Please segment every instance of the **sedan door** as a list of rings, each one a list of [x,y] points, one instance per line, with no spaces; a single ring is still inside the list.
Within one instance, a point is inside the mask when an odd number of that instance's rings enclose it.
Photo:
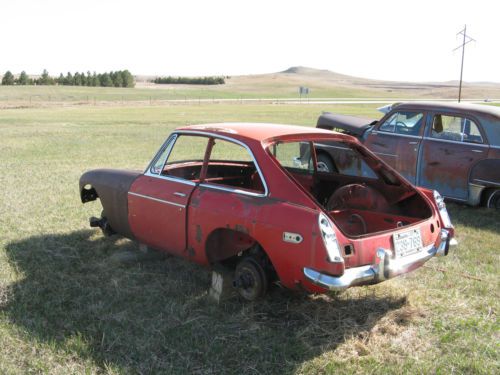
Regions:
[[[145,174],[135,180],[130,189],[128,196],[129,223],[135,237],[141,242],[156,249],[184,256],[187,245],[186,223],[188,208],[191,196],[199,181],[205,153],[209,138],[200,136],[176,135],[167,141],[155,160]]]
[[[401,110],[392,113],[385,117],[368,135],[365,144],[369,149],[404,176],[408,180],[414,184],[416,183],[417,161],[422,138],[422,132],[424,120],[424,113],[420,111],[413,111]]]
[[[429,125],[423,143],[422,156],[419,171],[419,186],[437,190],[444,196],[464,201],[468,199],[468,190],[469,174],[472,166],[480,160],[487,158],[489,146],[485,142],[479,123],[473,119],[459,114],[437,112],[429,114],[430,118]]]

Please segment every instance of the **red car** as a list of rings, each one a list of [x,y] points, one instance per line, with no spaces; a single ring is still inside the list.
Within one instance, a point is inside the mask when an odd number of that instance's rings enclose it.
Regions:
[[[253,300],[265,294],[269,284],[278,280],[284,287],[314,292],[339,291],[357,285],[377,283],[417,268],[434,256],[447,255],[454,231],[442,198],[437,192],[414,187],[353,137],[325,130],[285,125],[261,124],[212,124],[178,128],[167,139],[144,172],[99,169],[86,172],[80,179],[81,200],[85,203],[100,198],[103,208],[102,218],[91,218],[91,226],[101,227],[106,234],[117,233],[156,249],[180,256],[207,266],[221,264],[234,269],[234,285],[243,298]],[[327,171],[318,170],[318,160],[315,150],[327,143],[335,168]]]

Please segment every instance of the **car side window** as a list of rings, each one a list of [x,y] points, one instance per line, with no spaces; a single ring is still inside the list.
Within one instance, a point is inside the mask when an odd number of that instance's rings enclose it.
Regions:
[[[435,114],[433,118],[431,133],[431,137],[434,138],[459,142],[478,143],[483,143],[483,139],[476,123],[473,121],[465,117],[439,114]]]
[[[181,178],[193,181],[199,180],[205,154],[209,138],[204,136],[179,135],[176,139],[172,149],[161,172],[161,175]]]
[[[239,144],[225,140],[215,138],[211,150],[208,162],[206,175],[203,181],[205,183],[220,185],[232,189],[241,189],[259,193],[264,193],[264,185],[253,158],[247,149]]]
[[[314,166],[312,160],[311,145],[307,142],[277,142],[271,148],[271,152],[283,167],[290,171],[298,173],[309,174],[314,174]]]
[[[423,122],[424,114],[420,112],[410,111],[397,111],[390,116],[387,120],[382,123],[378,130],[384,132],[394,133],[408,135],[419,135]]]

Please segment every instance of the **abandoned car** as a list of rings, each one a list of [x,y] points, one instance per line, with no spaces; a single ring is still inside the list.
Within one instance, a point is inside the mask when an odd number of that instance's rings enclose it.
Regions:
[[[421,187],[438,190],[445,198],[463,202],[475,206],[481,204],[491,208],[500,209],[500,108],[487,105],[427,102],[401,103],[380,108],[385,114],[381,120],[367,120],[355,117],[325,113],[318,118],[317,127],[334,130],[353,135],[359,138],[363,144],[412,183]],[[332,159],[328,153],[328,149],[317,149],[318,157],[325,169],[332,165]]]
[[[416,188],[378,158],[353,137],[325,130],[285,125],[239,123],[188,126],[176,129],[167,139],[144,172],[101,169],[88,171],[80,177],[80,190],[82,203],[100,199],[103,209],[101,218],[91,218],[91,226],[100,227],[107,234],[117,233],[158,250],[167,252],[207,266],[221,264],[233,270],[233,284],[243,298],[253,300],[264,295],[270,283],[278,282],[285,287],[313,292],[340,291],[352,286],[377,283],[415,269],[433,257],[447,255],[454,231],[442,197],[435,191]],[[326,171],[319,168],[316,150],[326,142],[331,149],[333,168]]]

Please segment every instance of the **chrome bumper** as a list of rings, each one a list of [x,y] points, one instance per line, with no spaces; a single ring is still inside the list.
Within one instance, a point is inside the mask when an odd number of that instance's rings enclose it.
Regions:
[[[380,248],[376,252],[374,263],[370,265],[346,269],[342,276],[336,277],[321,273],[310,268],[304,268],[303,273],[307,280],[323,288],[335,291],[341,291],[355,285],[378,283],[409,271],[420,266],[434,256],[446,256],[449,250],[450,242],[449,232],[443,228],[441,231],[441,241],[438,247],[431,245],[414,254],[400,258],[393,258],[392,251]]]

